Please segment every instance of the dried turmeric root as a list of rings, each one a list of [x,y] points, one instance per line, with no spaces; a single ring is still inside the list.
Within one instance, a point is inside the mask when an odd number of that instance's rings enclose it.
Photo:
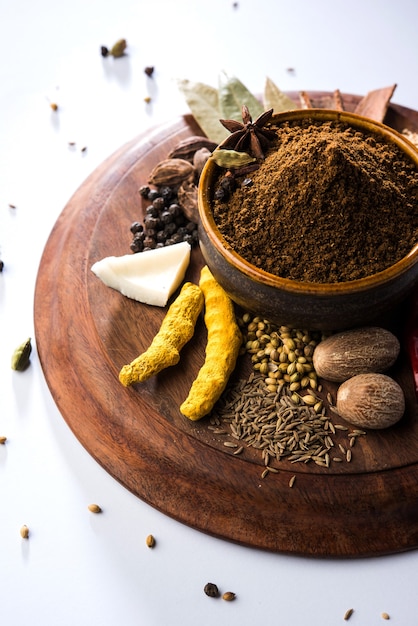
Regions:
[[[187,281],[183,286],[177,298],[170,306],[158,332],[147,350],[127,365],[123,366],[119,374],[119,380],[125,387],[136,383],[145,381],[165,368],[177,364],[180,359],[180,350],[192,338],[198,317],[203,307],[204,297],[200,287]]]
[[[229,297],[210,272],[206,265],[202,270],[199,285],[204,295],[205,303],[205,322],[208,333],[205,361],[190,389],[189,395],[180,408],[180,412],[191,420],[197,421],[209,413],[224,390],[231,374],[234,370],[242,341],[242,335],[236,321],[233,305]]]

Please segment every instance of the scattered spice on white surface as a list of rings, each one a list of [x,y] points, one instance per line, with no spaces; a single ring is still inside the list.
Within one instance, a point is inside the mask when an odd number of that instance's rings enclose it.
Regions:
[[[23,525],[20,529],[20,534],[22,538],[27,539],[29,536],[29,529],[27,525]]]
[[[344,619],[345,621],[349,620],[352,615],[355,609],[351,608],[347,610],[344,615]]]
[[[7,439],[7,437],[5,436],[0,436],[0,444],[3,445],[6,443]]]
[[[222,597],[224,601],[231,601],[235,600],[236,596],[237,595],[233,592],[229,591],[227,592],[225,592]]]
[[[24,371],[29,365],[32,348],[31,343],[31,338],[28,338],[15,349],[12,355],[11,364],[12,369],[18,371]]]
[[[149,534],[146,538],[146,545],[150,548],[154,548],[156,544],[156,542],[155,537],[151,534]]]
[[[387,612],[383,612],[381,615],[382,618],[386,620],[389,620],[390,618],[389,614]]]
[[[97,504],[91,504],[89,505],[88,506],[88,510],[93,513],[98,514],[102,512],[102,511],[101,507]]]
[[[219,595],[219,590],[216,584],[214,583],[210,583],[210,582],[205,585],[204,590],[205,594],[210,597],[218,597]]]
[[[127,43],[126,39],[119,39],[111,48],[108,53],[115,58],[118,58],[124,56],[126,48],[127,48]]]

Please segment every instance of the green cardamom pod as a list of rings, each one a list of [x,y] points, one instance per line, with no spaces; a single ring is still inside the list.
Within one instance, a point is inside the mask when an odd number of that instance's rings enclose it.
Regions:
[[[125,39],[120,39],[113,45],[109,52],[109,54],[116,58],[119,57],[123,56],[126,48],[127,47],[127,43]]]
[[[29,365],[31,350],[32,352],[31,338],[28,338],[27,340],[17,347],[13,353],[11,361],[11,366],[13,370],[22,371],[26,369]]]
[[[237,168],[255,162],[256,160],[255,158],[244,152],[239,152],[234,150],[224,149],[216,149],[212,154],[211,158],[214,160],[217,165],[223,168]]]

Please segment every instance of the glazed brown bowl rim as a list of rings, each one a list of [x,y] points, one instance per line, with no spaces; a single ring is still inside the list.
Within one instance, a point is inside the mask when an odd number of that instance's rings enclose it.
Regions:
[[[198,190],[198,206],[201,225],[210,241],[219,254],[232,266],[249,278],[260,284],[270,287],[283,290],[290,293],[329,296],[336,294],[352,294],[369,290],[390,282],[407,272],[418,260],[418,243],[401,259],[394,264],[381,271],[359,279],[348,281],[329,283],[319,283],[299,281],[281,277],[256,267],[237,253],[225,239],[216,225],[211,208],[210,185],[213,176],[218,167],[213,160],[209,159],[201,174]],[[415,164],[418,171],[418,150],[407,138],[397,131],[382,123],[354,113],[329,109],[298,109],[272,115],[272,122],[283,122],[313,118],[322,121],[342,121],[369,133],[377,133],[396,144]]]

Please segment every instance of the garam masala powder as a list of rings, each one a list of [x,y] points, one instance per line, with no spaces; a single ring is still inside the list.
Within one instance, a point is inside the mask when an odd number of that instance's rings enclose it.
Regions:
[[[213,200],[214,219],[222,235],[238,254],[257,267],[278,276],[304,282],[327,283],[342,282],[362,278],[383,270],[405,256],[418,241],[418,171],[397,146],[381,137],[362,132],[342,122],[308,120],[284,123],[276,128],[277,137],[258,168],[246,176],[236,176],[233,188],[226,198]],[[222,184],[224,173],[219,175],[215,190]]]

